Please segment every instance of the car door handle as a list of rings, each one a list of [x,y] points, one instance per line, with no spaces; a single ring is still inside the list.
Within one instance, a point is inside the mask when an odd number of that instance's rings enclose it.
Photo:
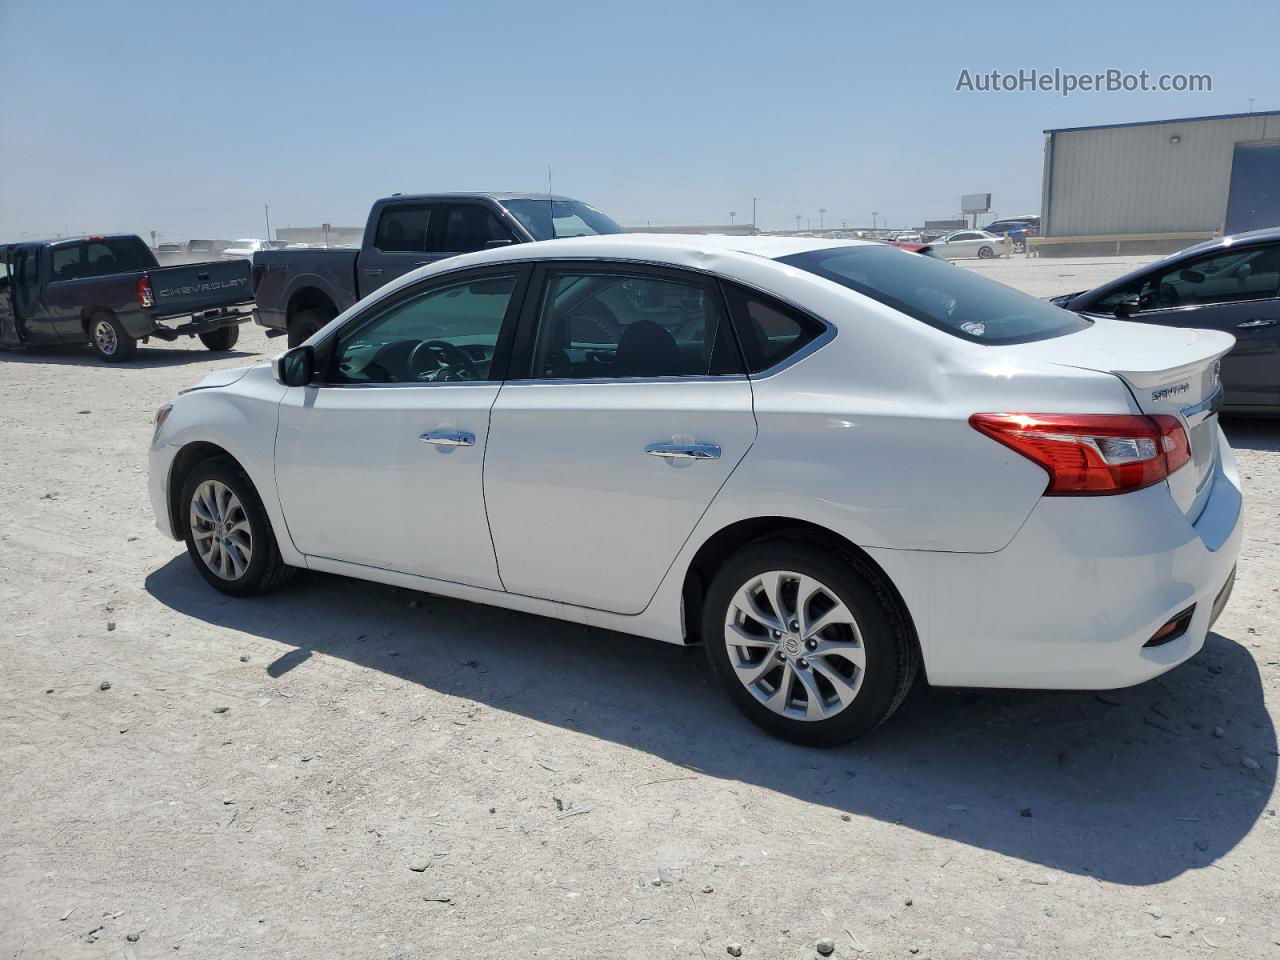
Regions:
[[[444,430],[438,430],[421,434],[419,440],[423,442],[438,446],[451,447],[472,446],[476,443],[474,434],[467,432],[459,432]]]
[[[1280,321],[1275,319],[1259,319],[1240,323],[1236,325],[1236,329],[1262,328],[1277,325]]]
[[[715,460],[720,458],[721,449],[718,445],[697,443],[691,444],[657,443],[646,447],[645,452],[652,456],[669,459]]]
[[[363,269],[363,273],[367,276],[380,276],[384,273],[382,268],[366,268]]]

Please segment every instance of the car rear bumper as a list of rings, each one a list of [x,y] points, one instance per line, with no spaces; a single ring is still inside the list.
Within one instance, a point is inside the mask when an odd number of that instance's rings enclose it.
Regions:
[[[1164,483],[1120,497],[1043,497],[1008,547],[991,554],[921,554],[904,563],[905,558],[884,556],[894,551],[873,552],[900,585],[920,635],[930,682],[940,685],[1056,689],[1109,689],[1140,683],[1163,673],[1197,654],[1230,595],[1242,536],[1242,498],[1234,457],[1219,430],[1220,459],[1206,504],[1194,524],[1178,509]],[[1160,628],[1190,611],[1186,625],[1167,642],[1145,647]]]

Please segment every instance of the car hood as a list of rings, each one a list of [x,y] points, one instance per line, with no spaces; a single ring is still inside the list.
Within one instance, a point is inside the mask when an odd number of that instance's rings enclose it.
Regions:
[[[237,382],[242,379],[254,366],[245,366],[214,371],[209,374],[196,384],[180,393],[186,393],[197,390],[225,387]]]

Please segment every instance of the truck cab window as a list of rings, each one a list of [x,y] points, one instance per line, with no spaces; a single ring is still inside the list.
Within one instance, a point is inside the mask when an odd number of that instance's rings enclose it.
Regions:
[[[451,205],[446,208],[444,229],[439,246],[431,252],[462,253],[484,249],[489,242],[495,240],[513,241],[511,233],[487,207],[472,203]]]
[[[435,205],[413,205],[405,204],[386,207],[380,216],[374,244],[377,249],[384,252],[427,252]]]

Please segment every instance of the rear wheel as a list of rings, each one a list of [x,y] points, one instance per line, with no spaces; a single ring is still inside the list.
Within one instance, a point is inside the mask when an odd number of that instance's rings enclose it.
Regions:
[[[239,332],[239,325],[230,325],[203,334],[199,334],[199,338],[206,348],[212,351],[224,351],[229,350],[238,342]]]
[[[225,458],[215,458],[199,463],[188,475],[182,488],[179,519],[190,558],[203,578],[221,592],[236,596],[260,594],[277,588],[291,578],[296,570],[283,562],[267,513],[251,481],[235,463]]]
[[[129,334],[115,316],[105,313],[94,313],[90,319],[87,328],[91,345],[99,357],[106,362],[111,363],[127,361],[135,355],[137,348],[137,340]]]
[[[757,725],[784,739],[812,746],[833,746],[856,739],[885,721],[903,701],[918,670],[918,655],[907,625],[878,576],[856,557],[811,539],[780,537],[749,544],[727,561],[711,582],[704,609],[703,636],[709,663],[738,707]]]
[[[322,308],[310,308],[298,312],[288,324],[287,341],[290,348],[300,345],[322,328],[336,315]]]
[[[993,258],[995,255],[992,247],[985,245],[979,248],[978,254],[979,258],[984,259]]]

